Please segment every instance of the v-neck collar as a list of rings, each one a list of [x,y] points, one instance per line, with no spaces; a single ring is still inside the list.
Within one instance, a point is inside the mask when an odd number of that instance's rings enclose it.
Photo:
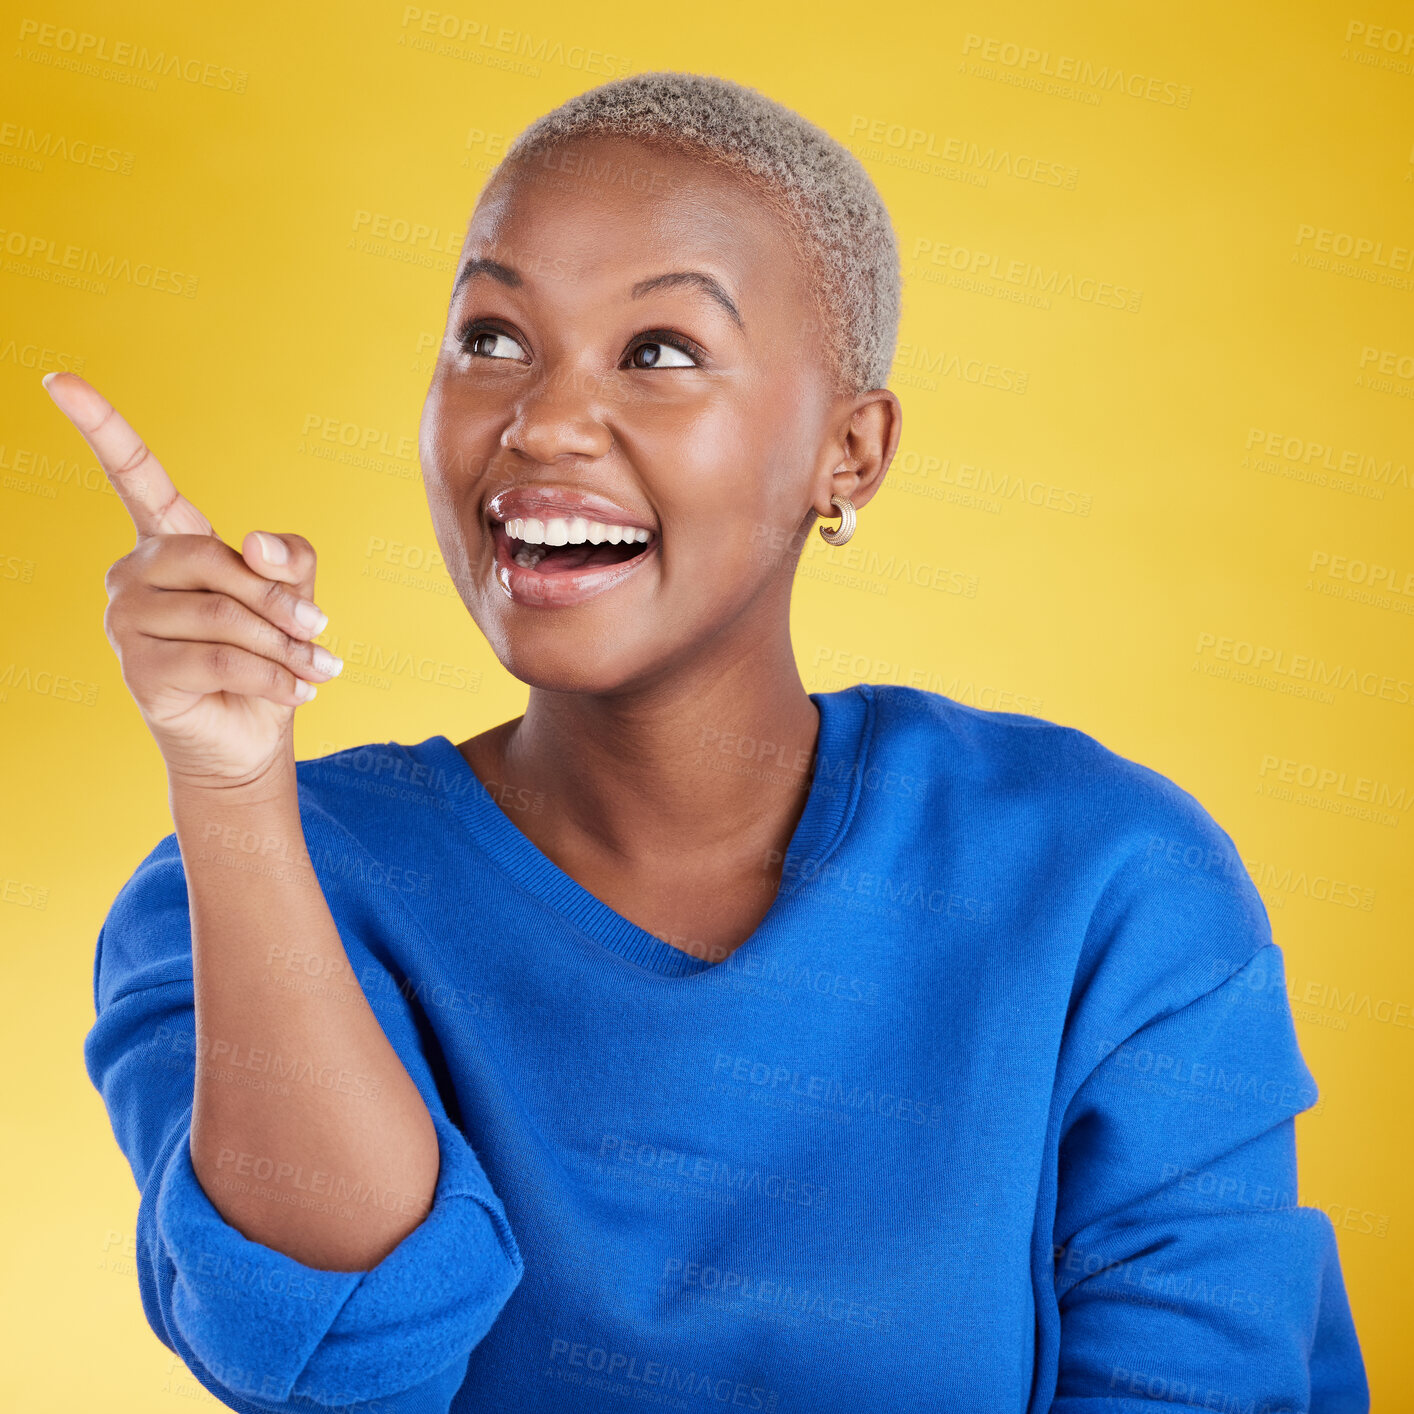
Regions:
[[[450,738],[436,735],[403,749],[430,768],[431,788],[443,797],[486,855],[518,884],[562,915],[567,922],[626,960],[667,977],[688,977],[710,971],[722,963],[705,961],[663,941],[606,905],[547,857],[500,808]],[[784,903],[802,882],[809,882],[840,842],[851,819],[863,780],[875,713],[875,699],[867,683],[832,692],[807,694],[820,712],[815,766],[805,806],[788,845],[780,888],[768,912],[751,936],[732,953],[756,949],[763,935],[776,926]]]

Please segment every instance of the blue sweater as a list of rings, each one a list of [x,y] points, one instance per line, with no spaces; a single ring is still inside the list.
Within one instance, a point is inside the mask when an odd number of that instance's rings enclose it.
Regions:
[[[86,1062],[138,1184],[138,1279],[147,1320],[209,1390],[237,1411],[318,1410],[345,1404],[365,1414],[736,1409],[798,1414],[904,1409],[1151,1414],[1176,1404],[1248,1414],[1367,1412],[1368,1389],[1329,1217],[1298,1203],[1293,1116],[1315,1103],[1264,907],[1228,836],[1187,792],[1077,730],[900,686],[863,685],[813,696],[822,716],[815,768],[776,899],[757,931],[723,962],[707,964],[616,914],[550,861],[512,821],[537,799],[494,800],[447,737],[364,746],[297,763],[301,812],[310,855],[360,986],[430,1109],[441,1148],[434,1206],[415,1230],[371,1272],[322,1272],[245,1238],[223,1220],[194,1176],[188,1144],[195,1060],[191,942],[184,875],[174,833],[158,843],[117,895],[99,934]],[[388,1202],[314,1172],[271,1174],[247,1159],[243,1176],[306,1204]],[[269,1055],[220,1058],[258,1084],[348,1081],[273,1074]],[[763,771],[746,743],[706,745],[703,766]],[[287,985],[321,985],[293,949],[272,968]]]

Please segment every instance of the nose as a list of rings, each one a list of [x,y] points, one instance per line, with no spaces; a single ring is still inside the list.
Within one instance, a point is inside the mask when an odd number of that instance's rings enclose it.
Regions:
[[[499,440],[501,446],[542,464],[550,464],[567,454],[595,459],[608,453],[614,438],[600,415],[605,391],[599,378],[575,369],[559,369],[547,372],[524,393]]]

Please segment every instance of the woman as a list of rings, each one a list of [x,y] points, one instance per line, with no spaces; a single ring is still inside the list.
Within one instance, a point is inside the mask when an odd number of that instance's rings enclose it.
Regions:
[[[1228,837],[1187,792],[1073,729],[893,685],[806,693],[788,634],[792,570],[815,518],[840,514],[840,544],[879,487],[900,438],[900,405],[886,386],[898,321],[898,259],[888,216],[862,167],[831,138],[759,93],[713,77],[638,74],[580,95],[526,129],[482,192],[469,226],[422,424],[421,456],[437,537],[462,599],[506,668],[530,688],[525,715],[461,742],[376,743],[294,763],[292,710],[340,667],[315,645],[314,550],[299,534],[252,534],[228,548],[101,395],[67,372],[47,379],[133,513],[139,542],[110,572],[107,630],[168,769],[174,827],[123,887],[100,932],[87,1062],[139,1184],[140,1285],[149,1321],[209,1389],[236,1410],[622,1410],[638,1399],[682,1409],[1084,1411],[1181,1405],[1242,1410],[1367,1410],[1367,1386],[1329,1219],[1297,1204],[1293,1115],[1313,1104],[1263,906]]]

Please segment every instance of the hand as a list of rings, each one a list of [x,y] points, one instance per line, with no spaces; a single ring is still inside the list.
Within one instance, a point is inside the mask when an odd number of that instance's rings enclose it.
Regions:
[[[135,548],[108,568],[105,583],[109,596],[103,627],[120,660],[123,678],[163,756],[172,784],[224,788],[253,786],[279,767],[293,767],[293,710],[343,667],[340,661],[310,640],[328,621],[312,602],[317,555],[308,541],[299,535],[250,532],[238,552],[220,540],[207,518],[178,492],[154,454],[110,403],[85,380],[68,371],[48,374],[43,381],[52,399],[85,438],[133,520],[137,537]]]

